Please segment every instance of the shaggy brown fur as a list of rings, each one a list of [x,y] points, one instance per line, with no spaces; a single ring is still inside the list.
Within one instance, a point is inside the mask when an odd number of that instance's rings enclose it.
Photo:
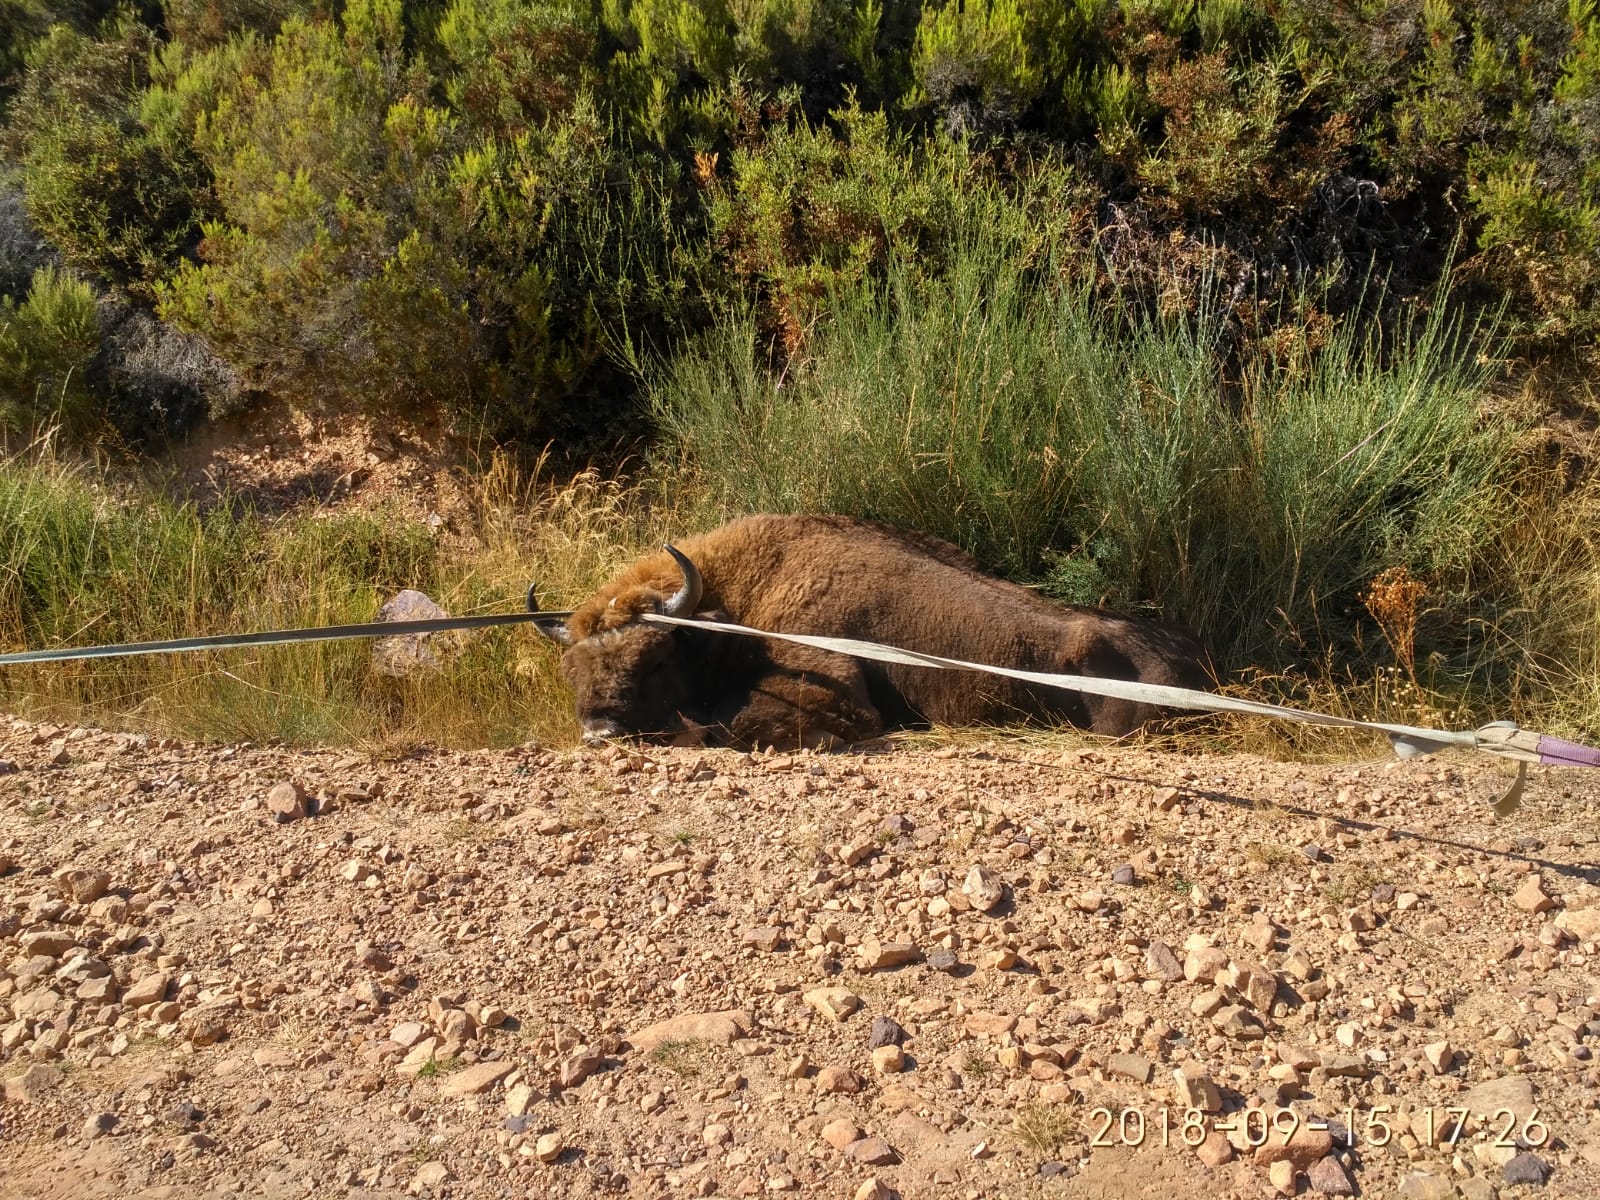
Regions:
[[[1147,706],[970,673],[875,663],[760,639],[651,624],[637,620],[683,586],[682,572],[665,552],[634,563],[581,606],[566,624],[572,643],[562,663],[575,689],[579,717],[589,735],[707,736],[737,745],[836,745],[914,724],[1004,724],[1027,720],[1062,721],[1117,737],[1136,729],[1156,711]],[[1203,650],[1189,637],[1169,628],[1096,610],[1066,608],[978,570],[970,556],[940,540],[842,516],[762,516],[748,517],[680,544],[705,581],[696,616],[777,631],[850,637],[994,665],[1202,688],[1210,687]]]

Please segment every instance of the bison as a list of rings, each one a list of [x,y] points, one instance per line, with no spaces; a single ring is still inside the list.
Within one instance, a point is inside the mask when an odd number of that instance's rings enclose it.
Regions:
[[[772,631],[850,637],[973,662],[1195,688],[1211,687],[1201,646],[1178,630],[1101,611],[1058,606],[1019,586],[983,573],[969,555],[942,540],[864,520],[821,515],[747,517],[631,564],[569,616],[536,622],[543,633],[566,647],[562,661],[586,740],[633,736],[656,740],[711,741],[732,746],[835,747],[908,726],[1063,722],[1115,737],[1134,731],[1157,711],[1146,705],[969,672],[865,661],[790,643],[640,620],[648,612],[742,624]]]

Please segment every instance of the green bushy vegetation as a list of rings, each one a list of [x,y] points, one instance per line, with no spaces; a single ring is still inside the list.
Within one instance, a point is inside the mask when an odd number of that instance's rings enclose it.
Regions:
[[[1202,630],[1227,666],[1285,665],[1351,647],[1359,594],[1383,570],[1401,567],[1433,583],[1439,637],[1423,649],[1445,649],[1482,603],[1479,553],[1507,519],[1515,426],[1482,414],[1487,371],[1459,354],[1467,334],[1441,313],[1419,319],[1387,353],[1375,344],[1376,329],[1347,321],[1317,354],[1249,355],[1228,376],[1218,370],[1215,351],[1227,328],[1216,303],[1168,316],[1104,306],[1084,281],[989,225],[972,227],[950,247],[948,269],[930,279],[913,255],[892,254],[885,279],[842,283],[829,298],[834,317],[781,376],[769,368],[770,346],[748,309],[724,318],[699,346],[677,357],[656,398],[678,462],[728,510],[846,511],[931,531],[971,549],[984,564],[1073,602],[1132,608],[1145,602]]]
[[[758,508],[834,508],[913,524],[958,541],[992,567],[1070,600],[1156,610],[1188,620],[1228,664],[1371,680],[1379,667],[1531,706],[1561,700],[1568,728],[1600,723],[1600,705],[1567,701],[1596,652],[1590,468],[1529,453],[1552,401],[1503,377],[1561,362],[1580,379],[1600,361],[1600,11],[1596,0],[1185,3],[1172,0],[717,0],[341,0],[82,0],[64,7],[21,0],[0,16],[0,436],[15,447],[54,422],[67,442],[143,445],[263,402],[432,416],[567,463],[647,461],[683,501],[570,528],[570,512],[524,531],[539,545],[573,543],[598,571],[597,530],[627,548],[672,526]],[[281,559],[297,532],[250,519],[195,536],[252,562]],[[346,649],[322,649],[317,681],[348,704],[383,693]],[[42,541],[102,604],[134,578]],[[478,571],[419,552],[385,580],[427,586]],[[211,617],[173,607],[131,622],[125,637],[193,632]],[[1408,622],[1374,615],[1376,579],[1425,588]],[[379,561],[338,550],[328,572],[370,601]],[[28,644],[84,631],[3,617]],[[218,624],[256,627],[278,613],[226,606]],[[230,574],[270,593],[253,566]]]
[[[100,338],[93,293],[85,283],[44,266],[34,273],[25,296],[19,301],[9,296],[0,297],[0,427],[31,431],[59,424],[71,428],[80,427],[90,419],[91,398],[87,386],[88,370],[99,348]]]
[[[31,218],[72,269],[208,342],[239,384],[214,397],[222,409],[263,396],[443,409],[498,434],[591,449],[641,436],[639,354],[668,355],[705,315],[755,288],[792,349],[835,274],[881,270],[890,245],[939,243],[952,214],[948,191],[972,173],[1019,192],[1044,168],[1073,180],[1041,214],[1060,238],[1056,251],[1114,274],[1118,298],[1167,302],[1208,272],[1235,278],[1239,303],[1276,304],[1311,289],[1335,317],[1373,296],[1362,283],[1376,258],[1396,296],[1431,296],[1456,245],[1458,294],[1509,299],[1506,329],[1521,349],[1594,354],[1600,296],[1599,10],[1593,0],[1547,0],[1521,5],[1415,0],[1363,5],[1002,0],[973,3],[862,0],[693,5],[676,0],[454,0],[450,3],[173,0],[133,7],[20,5],[0,29],[0,58],[21,65],[4,109],[4,155],[17,165]]]

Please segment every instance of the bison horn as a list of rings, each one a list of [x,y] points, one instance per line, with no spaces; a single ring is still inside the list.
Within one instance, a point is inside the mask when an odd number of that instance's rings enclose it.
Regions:
[[[678,563],[683,575],[683,586],[663,603],[661,611],[664,616],[687,617],[693,614],[700,601],[703,590],[703,581],[697,566],[686,556],[669,543],[662,548]]]
[[[532,621],[538,631],[551,640],[563,646],[571,646],[572,638],[566,624],[566,616],[552,614],[549,618]],[[526,593],[526,608],[529,613],[535,613],[539,611],[536,593],[537,583],[531,583]]]

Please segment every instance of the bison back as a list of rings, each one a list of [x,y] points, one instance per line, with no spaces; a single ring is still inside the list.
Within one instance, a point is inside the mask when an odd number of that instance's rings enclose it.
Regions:
[[[838,516],[758,516],[736,522],[682,545],[706,577],[707,599],[744,624],[777,631],[858,638],[964,660],[1028,670],[1077,674],[1186,687],[1210,687],[1203,651],[1191,637],[1164,625],[1096,610],[1059,606],[1015,584],[981,572],[969,555],[938,538]],[[1154,713],[1149,707],[973,673],[871,663],[865,667],[872,695],[888,724],[1004,724],[1032,718],[1066,722],[1110,734],[1127,733]]]

